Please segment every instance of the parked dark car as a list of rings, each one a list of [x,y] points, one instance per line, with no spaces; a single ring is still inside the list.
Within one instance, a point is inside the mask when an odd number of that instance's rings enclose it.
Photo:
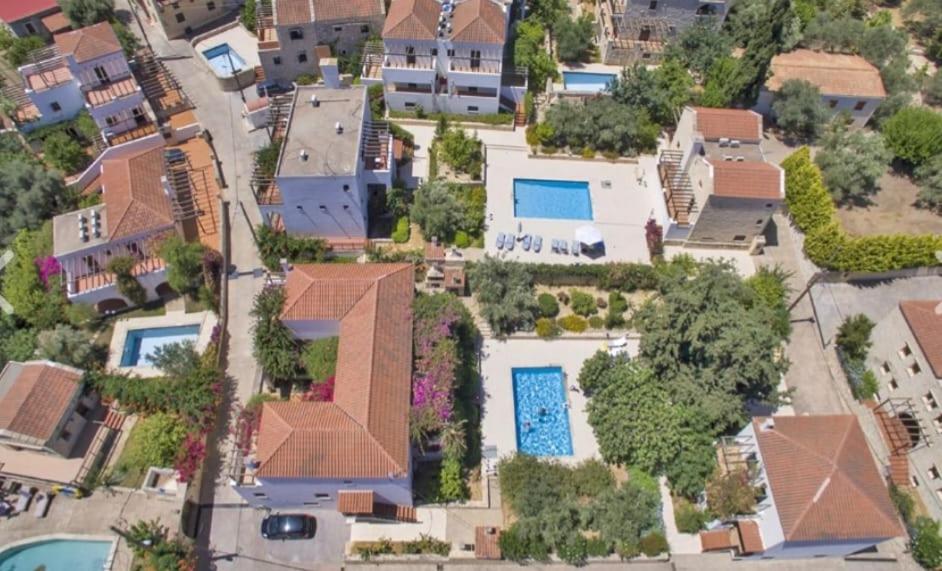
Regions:
[[[294,85],[285,86],[273,81],[266,81],[261,83],[256,84],[256,90],[259,97],[280,95],[294,91]]]
[[[314,537],[316,532],[316,519],[312,516],[301,514],[277,514],[266,517],[261,524],[261,536],[266,539],[279,540],[310,539]]]

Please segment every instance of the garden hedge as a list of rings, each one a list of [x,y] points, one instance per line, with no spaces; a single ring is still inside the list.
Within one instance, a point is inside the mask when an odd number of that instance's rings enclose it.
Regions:
[[[786,205],[794,223],[805,235],[804,252],[810,260],[820,267],[831,270],[877,272],[924,266],[938,265],[934,252],[942,250],[942,236],[933,234],[913,235],[904,234],[859,236],[852,236],[843,229],[836,215],[836,209],[824,184],[819,168],[811,161],[809,148],[803,147],[784,160],[781,165],[786,172]]]

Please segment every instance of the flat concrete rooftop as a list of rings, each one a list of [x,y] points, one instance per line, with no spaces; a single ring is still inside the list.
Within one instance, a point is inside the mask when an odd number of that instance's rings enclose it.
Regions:
[[[318,86],[305,86],[297,89],[277,172],[277,177],[328,176],[351,175],[356,172],[365,98],[365,86],[355,86],[337,89]],[[340,133],[336,127],[339,122],[342,128]],[[317,104],[312,103],[312,97],[316,97]]]

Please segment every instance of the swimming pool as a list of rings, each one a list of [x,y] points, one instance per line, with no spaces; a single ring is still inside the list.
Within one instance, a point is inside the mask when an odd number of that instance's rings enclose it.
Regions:
[[[224,43],[203,51],[203,54],[218,77],[231,77],[236,73],[246,68],[246,63],[242,57],[226,43]]]
[[[114,542],[105,540],[88,540],[54,539],[37,541],[0,552],[0,571],[32,571],[40,568],[46,571],[103,571],[108,560]]]
[[[196,342],[199,334],[200,324],[192,325],[138,329],[128,331],[122,355],[120,367],[153,366],[150,357],[158,347],[186,341]]]
[[[609,84],[616,78],[615,74],[609,73],[598,73],[574,71],[563,71],[563,81],[565,90],[569,91],[585,93],[598,93],[604,91]]]
[[[588,182],[574,181],[531,179],[514,179],[514,216],[520,218],[537,218],[560,219],[593,220],[592,209]]]
[[[573,452],[567,401],[561,367],[540,367],[538,368],[513,368],[512,372],[517,446],[519,452],[537,456],[572,456]]]

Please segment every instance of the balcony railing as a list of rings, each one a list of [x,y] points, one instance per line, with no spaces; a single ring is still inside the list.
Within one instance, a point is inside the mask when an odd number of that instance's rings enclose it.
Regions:
[[[430,55],[396,53],[384,52],[383,66],[388,68],[401,69],[435,70],[435,57]]]
[[[450,71],[461,72],[491,74],[501,74],[502,62],[500,59],[461,57],[452,57],[450,60]]]

